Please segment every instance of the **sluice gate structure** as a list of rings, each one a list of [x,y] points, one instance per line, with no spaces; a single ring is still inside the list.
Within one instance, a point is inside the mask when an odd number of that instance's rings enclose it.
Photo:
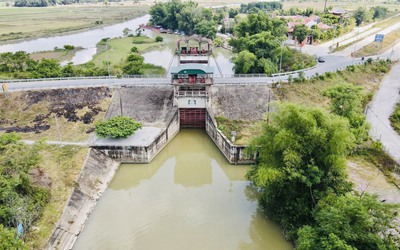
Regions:
[[[176,55],[178,58],[178,66],[170,68],[170,86],[172,93],[171,100],[162,100],[168,103],[172,100],[172,105],[167,107],[168,112],[174,112],[172,118],[166,122],[164,128],[151,128],[145,127],[129,138],[125,139],[98,139],[91,146],[101,151],[111,158],[124,163],[149,163],[178,132],[182,128],[198,128],[205,129],[207,133],[228,161],[232,164],[249,164],[255,162],[255,157],[251,155],[247,155],[244,150],[246,146],[238,146],[234,144],[219,130],[212,111],[211,104],[211,88],[214,83],[214,68],[209,66],[210,57],[212,53],[210,40],[195,35],[187,39],[183,38],[178,41]],[[124,114],[121,96],[122,89],[120,92],[119,100],[113,100],[120,103],[120,111],[115,111],[116,115]],[[150,97],[150,99],[158,99],[156,98]],[[130,115],[135,118],[133,113]]]

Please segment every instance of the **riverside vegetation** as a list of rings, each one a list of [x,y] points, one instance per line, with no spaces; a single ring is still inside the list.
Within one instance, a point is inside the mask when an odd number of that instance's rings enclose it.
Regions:
[[[328,97],[326,109],[294,104],[277,104],[269,122],[263,121],[259,136],[252,140],[250,145],[257,148],[260,153],[259,163],[248,173],[248,177],[260,191],[260,204],[267,216],[281,225],[287,237],[295,242],[298,249],[330,249],[334,247],[341,249],[399,249],[399,226],[396,221],[399,205],[382,203],[374,196],[354,191],[345,174],[346,157],[372,157],[378,165],[389,159],[377,144],[371,142],[367,134],[367,127],[362,109],[368,98],[362,87],[351,84],[337,84],[332,86],[323,86],[324,91],[314,94]],[[380,61],[374,65],[374,72],[387,72],[390,68],[390,62]],[[368,63],[359,67],[360,72],[374,64]],[[387,168],[396,166],[392,159]],[[298,83],[300,88],[306,84],[314,83]],[[357,70],[355,66],[349,69],[350,72]],[[332,74],[346,75],[340,72]],[[380,156],[382,161],[376,161]],[[290,85],[284,88],[291,89]]]
[[[147,74],[162,74],[166,71],[161,67],[144,63],[144,59],[139,53],[139,48],[134,52],[130,52],[124,60],[120,60],[113,64],[109,61],[102,61],[102,64],[98,63],[99,59],[80,65],[74,65],[70,63],[62,67],[56,59],[51,59],[43,58],[39,60],[35,60],[31,58],[30,54],[23,51],[12,53],[10,52],[0,53],[0,76],[4,79],[9,79],[40,78],[63,77],[86,76],[106,76],[110,74],[115,75],[120,75]],[[149,47],[153,46],[153,40],[148,38],[136,37],[127,37],[126,39],[130,40],[133,47],[134,43],[147,44],[151,43]],[[103,38],[98,45],[104,47],[108,40],[108,38]],[[141,45],[137,45],[137,49]]]

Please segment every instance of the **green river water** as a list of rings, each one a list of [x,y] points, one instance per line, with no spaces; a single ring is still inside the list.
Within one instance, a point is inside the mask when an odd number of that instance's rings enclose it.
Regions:
[[[101,198],[74,246],[74,250],[83,249],[197,249],[217,250],[226,249],[248,249],[279,250],[292,249],[292,245],[285,240],[280,231],[279,227],[264,217],[258,209],[255,193],[244,176],[248,170],[249,166],[234,166],[229,164],[207,135],[204,130],[188,130],[180,130],[178,135],[170,142],[150,164],[137,165],[125,164],[121,165],[113,180]]]

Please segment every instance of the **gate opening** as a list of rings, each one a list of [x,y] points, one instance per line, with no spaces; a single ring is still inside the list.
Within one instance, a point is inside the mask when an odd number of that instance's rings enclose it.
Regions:
[[[179,108],[180,122],[180,127],[183,128],[205,128],[206,114],[206,109],[204,108],[181,108],[180,110]]]

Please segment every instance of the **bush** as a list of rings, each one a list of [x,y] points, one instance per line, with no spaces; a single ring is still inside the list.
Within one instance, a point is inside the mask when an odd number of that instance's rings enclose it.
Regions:
[[[159,36],[156,36],[155,39],[156,42],[163,42],[163,37]]]
[[[139,51],[137,47],[135,46],[134,46],[131,48],[131,52],[136,53]]]
[[[125,138],[135,133],[136,131],[142,127],[142,124],[137,122],[132,118],[129,117],[117,116],[106,121],[100,122],[95,125],[95,132],[98,137],[103,138]]]
[[[67,50],[71,50],[75,49],[75,46],[71,45],[64,45],[64,49]]]

